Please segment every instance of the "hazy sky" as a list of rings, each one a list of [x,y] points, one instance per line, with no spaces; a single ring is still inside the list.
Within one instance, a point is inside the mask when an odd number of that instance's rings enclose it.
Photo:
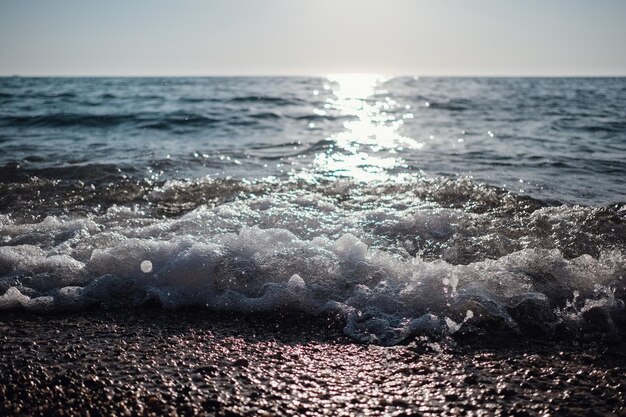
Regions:
[[[97,0],[0,0],[0,74],[43,75],[172,75],[323,74],[335,72],[378,72],[386,74],[443,75],[626,75],[626,0],[344,0]]]

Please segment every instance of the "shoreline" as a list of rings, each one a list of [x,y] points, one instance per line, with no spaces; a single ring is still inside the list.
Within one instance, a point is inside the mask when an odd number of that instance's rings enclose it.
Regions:
[[[545,341],[517,344],[449,347],[441,343],[427,342],[390,347],[357,344],[342,333],[340,321],[294,314],[253,316],[202,311],[143,308],[130,311],[93,310],[76,313],[55,313],[48,315],[20,312],[7,312],[0,314],[3,359],[0,363],[0,415],[170,415],[183,414],[234,416],[241,415],[486,415],[626,415],[626,356],[622,347]]]

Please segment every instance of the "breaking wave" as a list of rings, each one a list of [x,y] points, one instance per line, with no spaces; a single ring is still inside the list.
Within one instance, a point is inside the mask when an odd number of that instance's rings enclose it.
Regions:
[[[112,204],[98,212],[48,215],[35,222],[8,215],[0,215],[0,309],[53,310],[126,307],[158,303],[166,308],[193,306],[225,311],[247,312],[296,310],[313,314],[336,314],[345,324],[345,333],[359,341],[393,345],[415,335],[488,337],[505,333],[529,337],[602,334],[622,337],[625,330],[626,267],[624,207],[617,205],[601,208],[549,205],[460,179],[421,181],[403,184],[362,185],[339,181],[323,184],[220,181],[172,181],[144,190],[144,203],[130,207]],[[155,215],[155,207],[169,200],[187,208],[172,215]],[[187,206],[201,195],[206,203]]]

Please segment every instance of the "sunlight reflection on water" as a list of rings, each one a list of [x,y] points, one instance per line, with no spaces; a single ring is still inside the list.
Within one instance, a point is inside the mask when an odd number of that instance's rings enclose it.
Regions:
[[[404,161],[397,153],[407,148],[420,149],[424,144],[399,134],[399,130],[405,121],[391,114],[400,105],[388,95],[384,88],[385,77],[375,74],[337,74],[328,76],[327,86],[332,89],[333,95],[326,100],[325,107],[351,119],[343,123],[344,130],[333,134],[328,138],[336,144],[333,148],[317,154],[314,161],[314,170],[334,177],[347,177],[359,181],[388,180],[392,169],[406,166]],[[316,108],[315,113],[325,111]],[[406,113],[407,118],[411,117],[411,113]]]

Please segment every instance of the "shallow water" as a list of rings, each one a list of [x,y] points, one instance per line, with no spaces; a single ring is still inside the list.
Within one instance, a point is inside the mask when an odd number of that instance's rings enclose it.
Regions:
[[[0,309],[82,309],[96,305],[110,307],[158,303],[169,308],[192,305],[230,311],[275,311],[287,308],[312,313],[332,313],[344,318],[346,333],[360,341],[394,344],[416,334],[443,335],[466,333],[485,336],[505,330],[522,338],[561,334],[623,336],[625,327],[626,216],[626,124],[623,118],[626,79],[384,78],[363,75],[317,78],[0,78],[0,295]]]

